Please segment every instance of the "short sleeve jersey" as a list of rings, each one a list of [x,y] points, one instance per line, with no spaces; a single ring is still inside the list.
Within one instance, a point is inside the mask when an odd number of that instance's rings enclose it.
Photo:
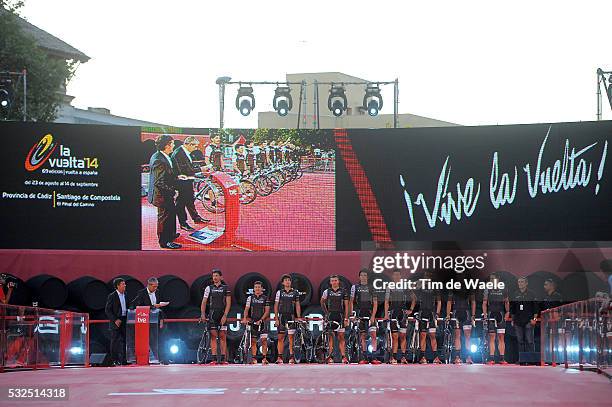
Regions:
[[[279,290],[276,294],[275,301],[278,305],[278,310],[279,314],[288,315],[294,316],[295,312],[295,307],[296,303],[299,303],[299,292],[292,288],[288,291],[284,289]]]
[[[325,302],[328,312],[345,312],[344,305],[344,301],[349,299],[348,293],[344,288],[340,287],[335,290],[330,287],[323,292],[322,298]]]
[[[223,284],[216,286],[215,284],[211,284],[205,288],[204,293],[204,298],[208,299],[209,309],[212,310],[220,310],[225,309],[227,297],[231,296],[231,291],[227,285]]]

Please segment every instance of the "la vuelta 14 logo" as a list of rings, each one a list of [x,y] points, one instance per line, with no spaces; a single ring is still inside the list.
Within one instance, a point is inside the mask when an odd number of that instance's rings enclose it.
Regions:
[[[54,140],[52,134],[47,134],[36,144],[32,147],[27,156],[25,160],[25,166],[26,170],[30,171],[34,171],[44,164],[55,150],[57,149],[57,144]]]
[[[50,169],[42,169],[43,173],[55,171],[68,170],[93,170],[98,169],[99,165],[98,158],[94,157],[88,157],[78,158],[72,155],[71,149],[67,146],[59,144],[56,142],[51,134],[47,134],[37,143],[31,148],[25,159],[25,169],[31,172],[37,170],[44,164],[48,162]],[[59,146],[59,157],[50,158],[57,148]]]

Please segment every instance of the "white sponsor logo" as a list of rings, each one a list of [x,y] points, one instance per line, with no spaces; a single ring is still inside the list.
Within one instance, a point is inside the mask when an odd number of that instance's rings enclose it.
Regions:
[[[299,387],[297,388],[245,388],[242,392],[242,394],[296,394],[311,395],[315,394],[319,395],[330,394],[382,394],[394,392],[399,392],[416,391],[416,388],[410,387],[361,387],[339,388],[328,388],[324,387],[316,388],[303,388]]]
[[[110,396],[131,396],[154,395],[224,395],[227,388],[195,388],[193,389],[153,389],[149,392],[133,392],[111,393],[107,394]]]

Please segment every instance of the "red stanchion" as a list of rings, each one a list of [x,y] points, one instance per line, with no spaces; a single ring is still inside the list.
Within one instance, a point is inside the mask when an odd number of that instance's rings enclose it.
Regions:
[[[73,320],[73,313],[67,310],[62,316],[60,320],[60,364],[61,368],[64,368],[66,361],[66,354],[69,350],[71,345],[72,336]]]
[[[240,187],[230,175],[220,171],[216,171],[211,174],[214,181],[221,186],[223,192],[225,204],[225,229],[223,235],[219,238],[221,243],[229,246],[234,242],[239,223],[240,213]]]

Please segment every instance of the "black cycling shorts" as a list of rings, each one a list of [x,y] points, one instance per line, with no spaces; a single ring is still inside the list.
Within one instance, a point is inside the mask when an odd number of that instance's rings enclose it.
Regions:
[[[466,309],[460,309],[455,311],[455,315],[454,317],[456,320],[455,329],[472,330],[472,319],[471,312]]]
[[[330,312],[327,319],[328,323],[326,326],[327,331],[332,331],[340,333],[345,333],[344,320],[344,314],[336,311],[337,312]]]
[[[215,330],[227,331],[227,321],[224,325],[220,323],[224,313],[224,309],[213,309],[209,311],[208,319],[210,330]]]
[[[368,331],[375,331],[376,329],[376,322],[374,325],[370,325],[370,323],[371,311],[365,311],[361,312],[361,311],[357,313],[357,315],[359,319],[358,326],[361,333],[364,333]],[[363,318],[368,318],[366,319],[361,319]]]
[[[281,325],[277,327],[278,333],[282,334],[287,333],[292,336],[295,332],[295,324],[291,324],[287,321],[295,321],[295,316],[294,316],[290,314],[279,314],[278,318]]]
[[[264,339],[268,337],[268,329],[269,321],[263,321],[259,324],[254,324],[256,323],[252,322],[249,323],[251,327],[251,332],[252,336],[256,338],[260,338]]]
[[[405,310],[401,309],[392,309],[390,313],[390,318],[398,321],[391,321],[390,325],[392,334],[398,332],[403,333],[407,333],[407,320]]]
[[[431,310],[421,310],[419,314],[419,332],[428,332],[432,333],[436,332],[436,324],[435,317],[436,319],[435,313]]]
[[[505,312],[501,311],[495,311],[489,313],[488,320],[488,333],[495,333],[501,334],[505,333]]]

